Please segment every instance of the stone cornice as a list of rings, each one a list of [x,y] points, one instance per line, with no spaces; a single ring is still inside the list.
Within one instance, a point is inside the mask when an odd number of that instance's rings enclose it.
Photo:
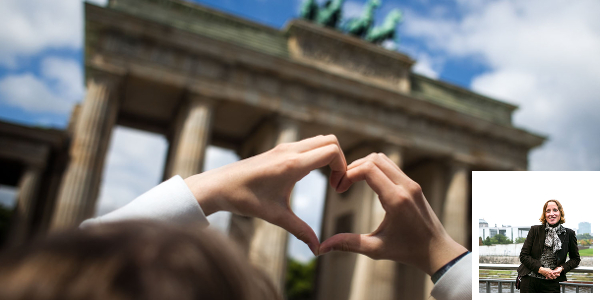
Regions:
[[[67,135],[65,131],[59,129],[51,128],[35,127],[22,125],[0,121],[0,136],[4,136],[14,138],[25,139],[34,143],[44,144],[49,145],[55,149],[62,148],[67,139]]]
[[[503,106],[513,111],[519,108],[516,105],[500,101],[480,94],[474,93],[474,92],[459,86],[455,85],[445,82],[437,80],[432,79],[422,75],[412,73],[411,76],[419,77],[422,80],[428,81],[436,85],[443,86],[444,88],[454,90],[459,93],[479,98],[480,100],[492,103],[496,105]]]

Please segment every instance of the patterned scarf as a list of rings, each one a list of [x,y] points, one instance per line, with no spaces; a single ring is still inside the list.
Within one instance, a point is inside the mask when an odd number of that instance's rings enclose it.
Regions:
[[[546,232],[545,245],[553,248],[553,252],[557,252],[557,251],[562,249],[561,241],[560,240],[558,236],[558,235],[563,233],[566,231],[562,225],[555,226],[553,227],[546,223],[546,227],[545,228]]]

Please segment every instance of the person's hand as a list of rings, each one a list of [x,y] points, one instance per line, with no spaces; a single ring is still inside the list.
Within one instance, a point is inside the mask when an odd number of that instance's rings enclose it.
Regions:
[[[543,267],[540,267],[538,271],[538,273],[545,277],[547,278],[545,279],[555,279],[560,274],[556,275],[551,269]]]
[[[559,266],[557,267],[553,270],[552,271],[553,275],[554,273],[555,278],[559,277],[564,269],[562,266]]]
[[[468,250],[456,242],[448,235],[442,225],[425,198],[419,185],[402,172],[399,167],[383,154],[373,154],[358,160],[348,166],[346,175],[336,190],[342,192],[348,189],[355,182],[365,180],[368,184],[378,195],[386,214],[380,226],[373,232],[369,234],[362,234],[342,233],[332,236],[321,244],[319,253],[323,254],[332,250],[354,252],[366,255],[374,259],[387,259],[415,266],[431,275],[453,259]]]
[[[312,251],[317,255],[319,241],[313,230],[303,221],[294,214],[290,206],[290,196],[295,184],[312,170],[329,165],[332,171],[328,182],[336,189],[340,182],[345,175],[347,166],[346,161],[337,139],[334,135],[314,137],[293,143],[281,144],[269,151],[219,168],[188,177],[185,181],[207,216],[218,211],[229,211],[233,213],[260,218],[285,229],[307,244]]]

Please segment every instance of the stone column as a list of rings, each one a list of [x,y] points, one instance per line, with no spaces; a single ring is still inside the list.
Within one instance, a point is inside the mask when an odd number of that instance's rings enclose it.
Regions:
[[[119,105],[117,97],[121,77],[107,73],[93,70],[88,72],[87,93],[79,115],[73,135],[70,148],[70,161],[65,171],[57,199],[56,207],[51,224],[51,230],[78,226],[81,221],[92,216],[97,199],[102,170],[112,130],[115,124]]]
[[[469,204],[469,170],[466,164],[455,162],[450,168],[450,181],[446,193],[446,199],[444,205],[442,222],[447,232],[455,241],[469,249],[471,248],[469,238],[470,227],[469,213],[470,209]]]
[[[191,95],[180,109],[176,120],[174,136],[171,142],[169,154],[169,160],[167,164],[167,172],[165,172],[167,178],[178,175],[185,179],[185,178],[202,172],[205,153],[208,145],[211,129],[212,119],[214,107],[214,102],[210,99],[205,98],[197,95]]]
[[[18,194],[16,206],[13,216],[11,235],[9,243],[14,246],[19,245],[28,239],[30,233],[32,217],[40,183],[41,175],[41,169],[37,167],[28,166],[20,179],[18,186]]]
[[[380,299],[384,300],[389,299],[395,299],[395,288],[396,262],[387,260],[373,260],[366,256],[360,255],[357,260],[351,287],[350,299],[356,300],[369,299]],[[376,230],[384,218],[386,213],[382,206],[377,194],[371,192],[370,198],[371,203],[369,227],[369,232]],[[399,146],[391,145],[386,145],[383,150],[386,155],[399,166],[402,167],[402,150]]]
[[[265,271],[275,285],[279,292],[284,291],[285,278],[287,263],[287,256],[288,232],[277,226],[260,219],[254,218],[254,235],[250,242],[249,249],[249,257],[251,262],[258,267]],[[291,120],[279,119],[276,125],[278,129],[275,134],[275,145],[297,141],[299,136],[299,127],[297,123]]]

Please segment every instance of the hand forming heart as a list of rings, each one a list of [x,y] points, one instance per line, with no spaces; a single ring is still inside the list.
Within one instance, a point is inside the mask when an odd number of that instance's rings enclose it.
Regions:
[[[337,138],[333,135],[315,137],[292,143],[281,144],[269,151],[229,165],[188,177],[185,181],[207,216],[221,210],[247,216],[258,217],[285,229],[307,244],[314,254],[318,254],[319,241],[313,230],[303,221],[294,214],[290,206],[290,196],[296,182],[304,177],[311,171],[328,165],[332,170],[329,180],[330,185],[335,189],[345,175],[347,164]]]
[[[383,154],[373,154],[358,160],[347,166],[344,155],[335,136],[331,135],[311,138],[294,143],[282,144],[267,152],[226,166],[189,177],[185,180],[207,216],[221,210],[263,219],[285,229],[307,244],[316,256],[334,250],[360,253],[375,259],[388,259],[416,266],[431,275],[449,261],[463,253],[467,250],[451,239],[432,210],[424,196],[419,185],[403,173],[398,166]],[[342,233],[329,238],[320,245],[316,235],[308,225],[292,212],[289,201],[293,186],[311,171],[329,165],[332,170],[328,183],[338,192],[346,191],[354,182],[365,180],[378,195],[386,214],[380,226],[373,233],[360,235],[348,233]]]

